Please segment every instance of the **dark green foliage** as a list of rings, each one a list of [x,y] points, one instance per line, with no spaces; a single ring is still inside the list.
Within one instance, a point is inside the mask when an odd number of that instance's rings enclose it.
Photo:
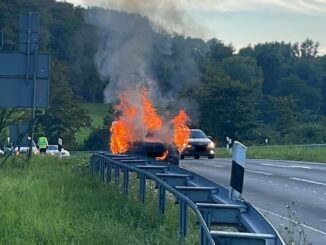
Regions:
[[[92,131],[90,136],[85,140],[84,146],[85,150],[89,150],[91,151],[96,150],[100,150],[104,151],[109,149],[109,145],[108,144],[109,142],[108,138],[109,134],[108,129],[104,128],[103,129],[99,128],[97,128]]]
[[[102,102],[102,97],[103,85],[97,73],[94,63],[94,58],[97,48],[98,43],[97,30],[92,26],[86,24],[83,18],[84,9],[76,7],[69,3],[50,0],[14,0],[10,1],[0,1],[0,27],[4,34],[4,50],[17,51],[18,47],[19,19],[20,12],[29,12],[31,11],[40,13],[39,46],[39,51],[50,51],[51,57],[59,62],[67,64],[67,81],[75,96],[85,101],[93,101]]]
[[[102,127],[98,127],[93,129],[89,137],[85,140],[84,145],[84,149],[87,150],[108,150],[109,148],[109,142],[110,134],[109,130],[113,121],[114,121],[114,117],[113,108],[109,106],[109,109],[106,114],[106,117],[104,118]]]
[[[66,147],[72,149],[76,148],[74,134],[83,127],[90,127],[90,117],[77,101],[67,83],[66,70],[65,66],[55,61],[52,64],[52,78],[50,98],[50,108],[42,112],[38,112],[38,121],[39,131],[45,133],[51,145],[52,144],[56,144],[58,137],[63,138]]]

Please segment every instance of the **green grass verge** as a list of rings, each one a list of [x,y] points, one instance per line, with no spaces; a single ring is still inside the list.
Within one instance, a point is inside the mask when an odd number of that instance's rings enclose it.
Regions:
[[[89,159],[85,155],[59,161],[55,158],[47,157],[35,157],[28,166],[23,159],[16,157],[14,162],[10,161],[0,169],[0,191],[1,195],[0,202],[0,244],[136,244],[179,244],[178,228],[178,210],[175,205],[171,206],[164,217],[159,217],[157,209],[157,196],[147,196],[147,202],[145,207],[136,200],[137,193],[124,197],[114,185],[107,185],[90,179],[89,171],[84,166]],[[189,238],[182,244],[198,244],[198,227],[193,219]],[[154,189],[148,195],[156,193]]]
[[[317,162],[326,163],[326,147],[316,147],[294,146],[270,146],[266,147],[252,146],[253,147],[248,147],[247,152],[247,158],[256,159],[264,159],[287,160],[304,161]],[[226,149],[218,148],[216,152],[216,157],[231,157],[231,155]]]
[[[102,127],[104,118],[108,115],[109,105],[100,103],[85,103],[81,105],[83,106],[82,107],[89,111],[91,118],[91,127],[94,128]],[[82,145],[83,145],[84,141],[84,140],[88,138],[91,132],[91,128],[82,128],[80,131],[75,134],[77,144]]]

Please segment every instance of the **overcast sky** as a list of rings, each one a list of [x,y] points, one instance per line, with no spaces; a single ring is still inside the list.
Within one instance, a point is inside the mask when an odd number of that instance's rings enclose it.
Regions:
[[[156,0],[65,0],[77,5],[88,6],[100,6],[113,9],[122,9],[127,11],[140,13],[170,28],[191,36],[198,36],[205,39],[215,37],[227,43],[231,43],[238,49],[249,44],[255,44],[260,42],[271,41],[301,42],[307,38],[310,38],[320,43],[319,53],[326,54],[326,0]]]

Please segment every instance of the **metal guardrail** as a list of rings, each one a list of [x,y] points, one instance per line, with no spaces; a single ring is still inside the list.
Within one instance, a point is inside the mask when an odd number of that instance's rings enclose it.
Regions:
[[[324,144],[303,144],[287,145],[258,145],[248,146],[249,149],[251,147],[256,148],[275,148],[280,147],[278,148],[291,147],[300,147],[315,148],[326,147],[326,146],[325,142]]]
[[[139,155],[128,155],[124,154],[118,155],[112,154],[105,152],[100,152],[92,155],[91,162],[92,177],[95,178],[98,174],[102,181],[120,183],[120,174],[123,173],[123,193],[128,196],[130,173],[137,173],[139,180],[139,199],[145,204],[146,188],[147,179],[154,181],[158,190],[158,205],[160,214],[164,214],[166,206],[166,191],[172,193],[176,199],[179,206],[179,232],[181,237],[185,237],[187,233],[188,213],[187,207],[190,207],[194,212],[197,218],[200,228],[200,244],[203,245],[266,245],[285,245],[280,236],[270,223],[264,218],[262,214],[249,203],[244,200],[232,200],[228,198],[229,193],[227,189],[219,185],[196,174],[176,166]],[[228,227],[238,228],[242,232],[232,232],[211,230],[214,225]]]

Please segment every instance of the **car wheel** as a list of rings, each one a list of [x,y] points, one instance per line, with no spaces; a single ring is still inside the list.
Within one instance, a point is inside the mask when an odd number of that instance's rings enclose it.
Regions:
[[[214,155],[208,155],[208,159],[214,159]]]
[[[201,157],[199,155],[195,155],[194,157],[195,159],[199,159]]]

